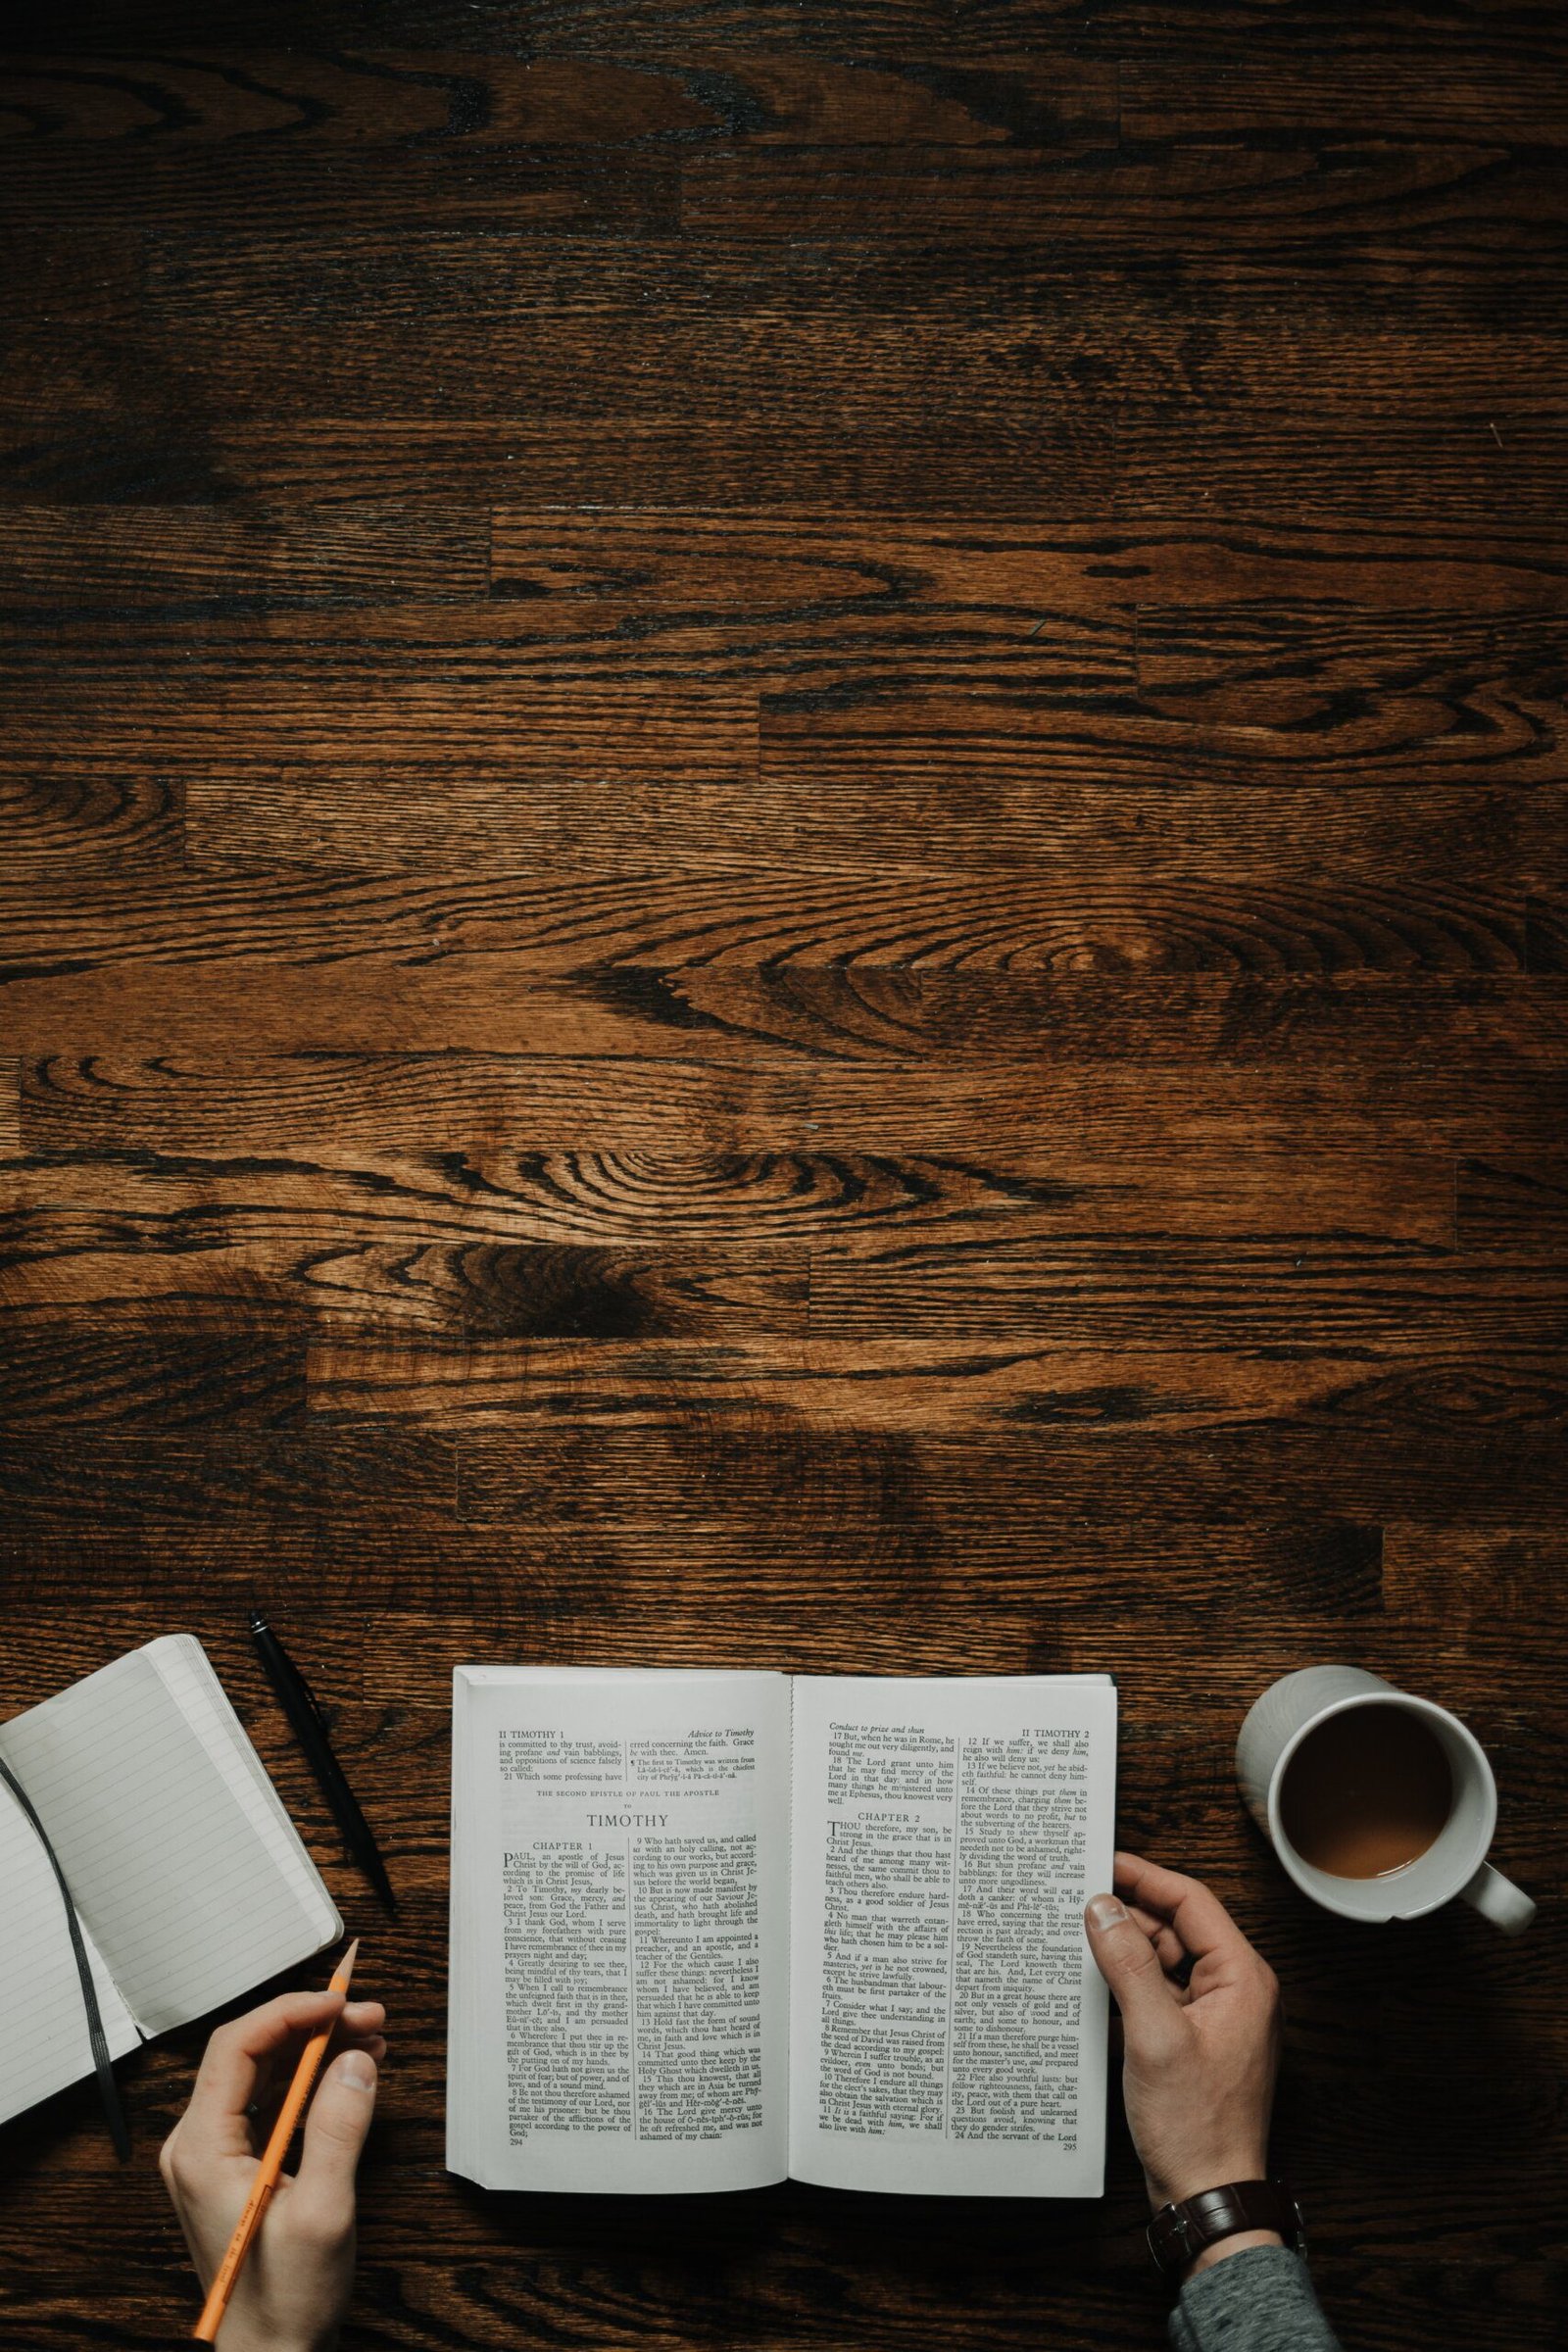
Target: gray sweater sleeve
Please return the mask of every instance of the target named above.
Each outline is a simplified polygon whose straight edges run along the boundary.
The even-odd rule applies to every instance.
[[[1170,2315],[1168,2332],[1173,2352],[1340,2352],[1338,2341],[1320,2309],[1305,2264],[1285,2247],[1257,2246],[1241,2250],[1198,2275],[1183,2287],[1178,2304]]]

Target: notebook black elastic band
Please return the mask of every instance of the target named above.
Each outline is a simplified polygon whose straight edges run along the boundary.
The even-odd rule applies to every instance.
[[[122,2161],[128,2161],[131,2152],[128,2129],[114,2076],[95,1986],[76,1910],[60,1862],[29,1797],[4,1760],[0,1758],[0,1778],[10,1789],[38,1838],[51,1866],[63,1899],[80,1984],[100,2095],[116,2151]]]

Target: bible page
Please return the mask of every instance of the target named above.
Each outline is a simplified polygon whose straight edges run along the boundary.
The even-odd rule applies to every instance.
[[[789,1683],[777,1675],[465,1667],[454,1674],[452,1935],[448,2082],[448,2166],[489,2187],[603,2193],[715,2190],[760,2185],[785,2177],[787,2145]]]
[[[790,2173],[822,2185],[910,2193],[1084,2196],[1102,2194],[1107,2025],[1106,1991],[1089,1955],[1081,1916],[1087,1894],[1111,1885],[1116,1691],[1107,1677],[941,1679],[796,1678],[794,1691]]]

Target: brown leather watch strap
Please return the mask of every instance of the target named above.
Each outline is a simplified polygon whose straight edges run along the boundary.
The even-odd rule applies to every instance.
[[[1147,2237],[1155,2264],[1166,2278],[1176,2278],[1203,2249],[1239,2232],[1259,2230],[1276,2230],[1297,2253],[1305,2254],[1304,2227],[1299,2207],[1286,2181],[1277,2179],[1233,2182],[1202,2191],[1158,2210],[1148,2225]]]

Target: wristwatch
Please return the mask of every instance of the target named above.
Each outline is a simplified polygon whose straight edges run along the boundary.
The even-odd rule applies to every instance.
[[[1283,2179],[1236,2181],[1205,2190],[1157,2210],[1147,2228],[1147,2239],[1156,2266],[1167,2279],[1176,2278],[1200,2252],[1227,2237],[1248,2230],[1266,2230],[1278,2232],[1290,2248],[1305,2258],[1304,2219],[1293,2191]]]

